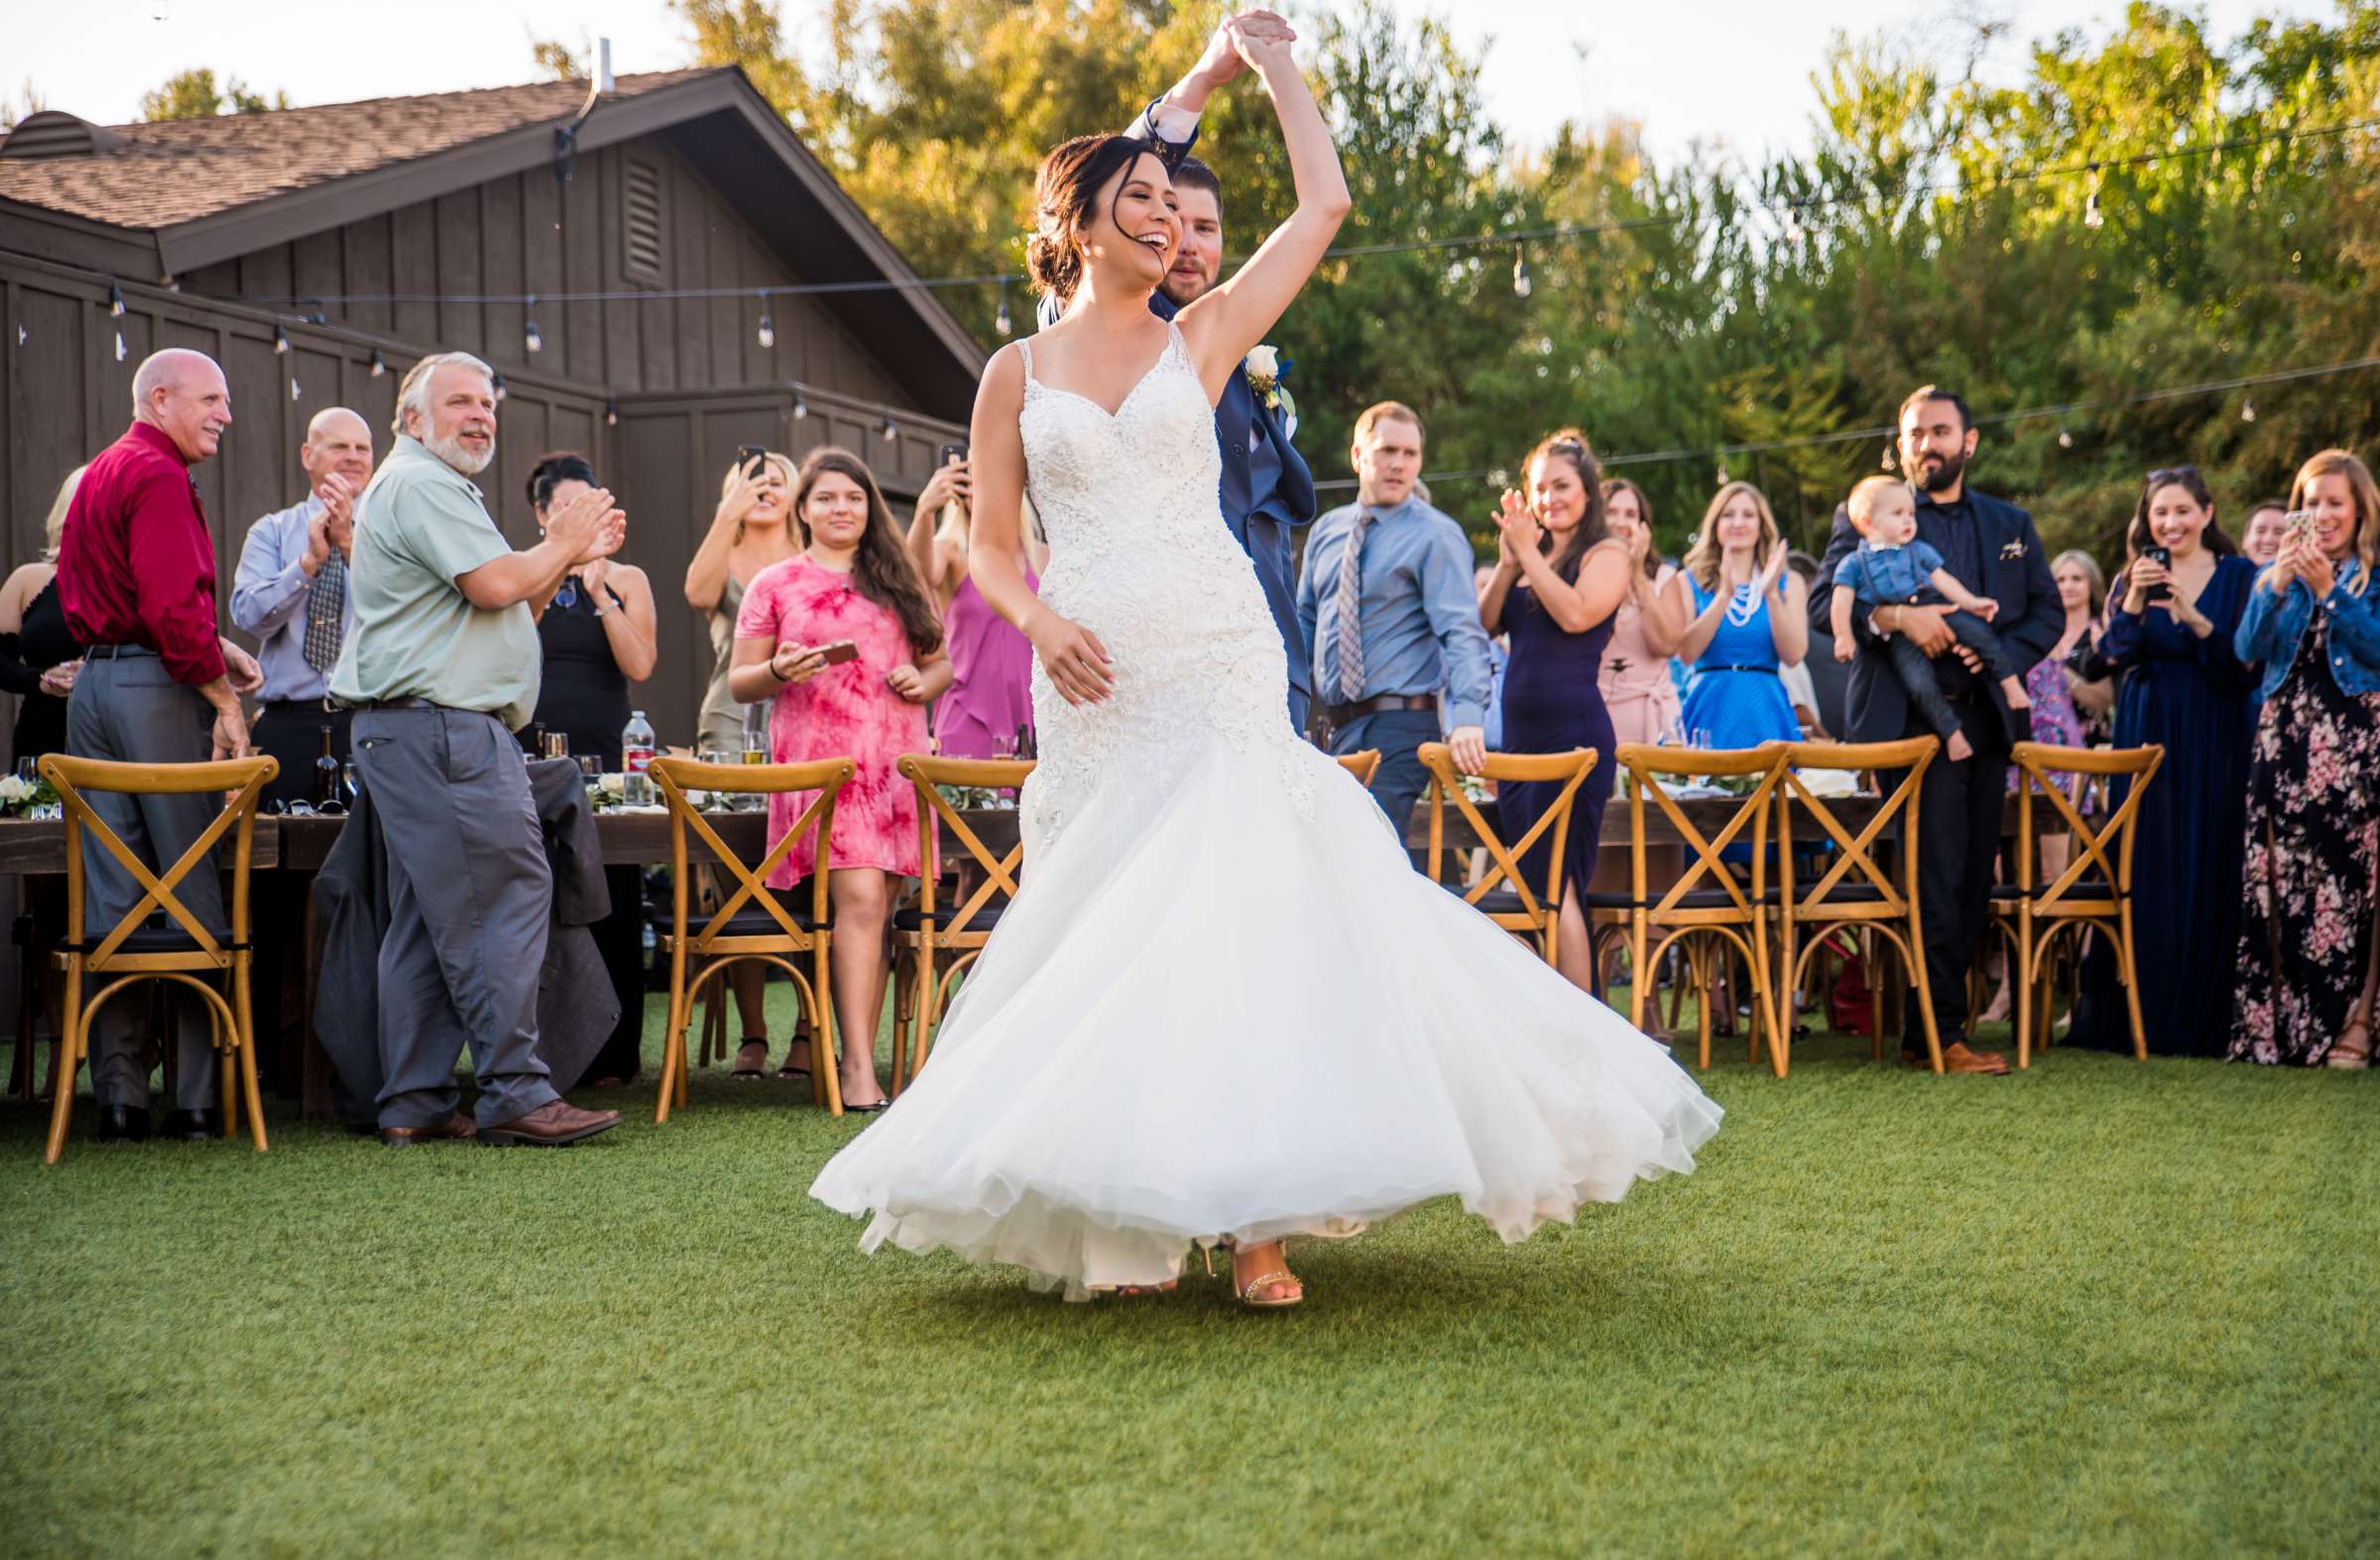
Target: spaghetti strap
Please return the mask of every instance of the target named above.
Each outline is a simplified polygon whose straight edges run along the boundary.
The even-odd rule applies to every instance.
[[[1020,338],[1015,344],[1019,353],[1026,381],[1030,383],[1033,379],[1033,374],[1030,350],[1028,341]]]

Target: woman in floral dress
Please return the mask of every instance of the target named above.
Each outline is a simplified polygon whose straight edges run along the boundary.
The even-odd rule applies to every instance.
[[[2344,450],[2328,450],[2306,462],[2293,487],[2290,508],[2314,512],[2312,532],[2290,537],[2258,580],[2236,638],[2239,660],[2265,667],[2250,775],[2237,1015],[2228,1054],[2235,1060],[2361,1069],[2370,1062],[2374,993],[2374,867],[2380,852],[2380,592],[2371,588],[2380,545],[2380,493],[2367,466]]]
[[[798,474],[793,508],[806,543],[803,552],[765,569],[749,583],[736,625],[731,690],[742,703],[774,700],[771,724],[773,758],[777,764],[850,757],[858,768],[838,795],[829,836],[830,897],[834,923],[832,986],[838,1027],[847,1040],[838,1066],[846,1110],[880,1111],[888,1102],[874,1069],[874,1045],[886,991],[885,929],[895,898],[893,878],[920,875],[915,791],[894,768],[900,755],[928,751],[925,705],[951,683],[952,669],[931,600],[868,467],[848,451],[824,446],[808,455]],[[773,850],[815,798],[815,791],[771,796],[769,838]],[[789,890],[807,876],[816,846],[799,843],[768,880],[771,889]],[[856,657],[829,661],[828,650],[843,642],[856,648]],[[797,1072],[810,1063],[799,1052],[789,1065]]]

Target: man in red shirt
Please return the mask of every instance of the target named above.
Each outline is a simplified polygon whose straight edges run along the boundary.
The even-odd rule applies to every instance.
[[[195,350],[168,349],[145,359],[134,377],[134,421],[122,437],[90,462],[65,519],[58,562],[57,586],[69,630],[89,649],[68,707],[68,754],[136,764],[187,763],[248,755],[251,744],[240,696],[262,684],[256,662],[218,635],[213,542],[190,468],[215,454],[231,417],[227,384],[218,365]],[[103,1010],[91,1030],[90,1063],[102,1140],[137,1140],[149,1135],[149,1080],[135,1038],[137,1005],[120,1001]],[[172,865],[214,818],[221,804],[214,796],[90,794],[91,809],[155,871]],[[220,1135],[216,1065],[207,1012],[185,993],[173,996],[177,1050],[176,1105],[161,1134],[193,1141]],[[109,929],[140,900],[139,889],[113,858],[86,836],[86,930]],[[217,877],[201,870],[176,890],[190,912],[220,936],[228,933]]]

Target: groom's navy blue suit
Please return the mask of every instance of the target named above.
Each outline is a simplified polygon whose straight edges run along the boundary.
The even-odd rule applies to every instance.
[[[1241,365],[1234,368],[1215,410],[1222,468],[1219,497],[1223,518],[1250,560],[1284,645],[1288,684],[1288,711],[1295,732],[1306,733],[1312,695],[1312,649],[1305,644],[1296,607],[1291,530],[1311,524],[1318,510],[1309,468],[1293,445],[1277,412],[1261,404]],[[1196,140],[1168,141],[1156,131],[1152,104],[1128,133],[1147,141],[1170,174],[1187,157]],[[1170,320],[1179,308],[1160,291],[1151,296],[1150,311]],[[1054,300],[1044,298],[1040,312],[1041,325],[1053,323],[1058,311]]]

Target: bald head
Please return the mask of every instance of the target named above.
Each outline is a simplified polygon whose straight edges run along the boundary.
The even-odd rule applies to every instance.
[[[300,449],[300,461],[312,489],[319,491],[333,473],[342,478],[351,494],[360,492],[372,473],[374,441],[367,421],[352,410],[333,407],[317,413],[309,422],[306,438]]]
[[[172,439],[186,461],[194,465],[216,454],[222,432],[232,421],[227,384],[221,368],[210,356],[188,348],[167,348],[151,355],[136,370],[133,387],[135,420],[153,425]]]

